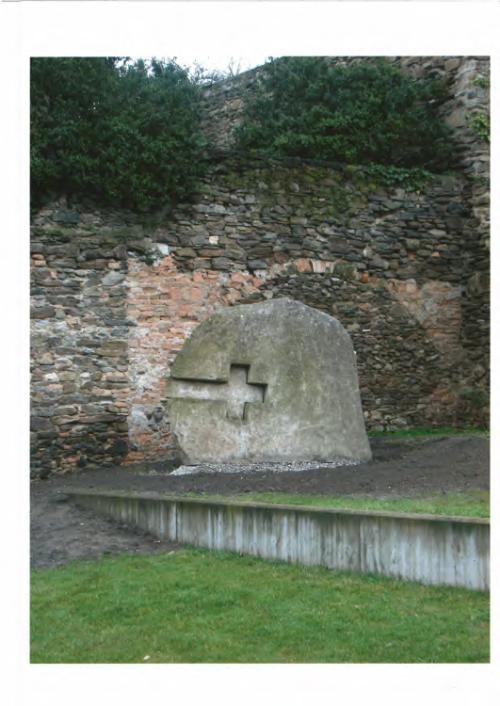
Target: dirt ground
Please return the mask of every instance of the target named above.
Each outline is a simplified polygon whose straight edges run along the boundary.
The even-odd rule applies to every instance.
[[[451,436],[425,439],[392,440],[377,438],[371,440],[373,461],[361,465],[293,472],[261,472],[250,475],[240,473],[215,475],[206,473],[182,476],[170,476],[174,466],[170,463],[150,463],[118,468],[83,471],[63,476],[52,476],[45,480],[33,481],[31,485],[31,562],[33,568],[45,568],[64,564],[75,559],[89,559],[108,554],[126,553],[151,553],[175,551],[176,545],[97,517],[66,502],[65,490],[73,487],[149,491],[177,494],[191,493],[228,495],[259,492],[276,492],[305,495],[361,495],[375,497],[423,497],[437,494],[489,488],[489,438]]]

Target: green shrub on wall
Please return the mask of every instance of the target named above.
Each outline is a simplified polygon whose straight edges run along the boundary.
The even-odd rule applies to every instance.
[[[449,129],[438,116],[439,107],[446,97],[444,84],[435,80],[415,80],[383,60],[340,66],[323,57],[283,57],[269,62],[253,97],[248,100],[243,121],[237,132],[239,148],[280,156],[294,156],[360,164],[377,164],[403,169],[443,171],[452,165],[453,152]]]
[[[63,193],[89,197],[102,204],[147,211],[160,207],[167,207],[188,196],[195,186],[203,168],[201,159],[202,140],[199,128],[199,87],[185,70],[172,61],[153,60],[147,65],[142,61],[132,62],[117,58],[36,58],[31,60],[31,175],[32,203],[36,203],[51,195]]]
[[[482,112],[466,113],[466,118],[469,128],[473,130],[480,139],[487,143],[490,143],[490,122],[488,114]]]

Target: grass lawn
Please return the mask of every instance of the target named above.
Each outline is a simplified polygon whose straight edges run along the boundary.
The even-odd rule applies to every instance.
[[[310,662],[487,662],[489,658],[489,594],[454,588],[430,587],[383,578],[336,572],[320,567],[305,567],[218,552],[186,548],[168,554],[152,556],[123,556],[90,562],[76,562],[65,567],[32,572],[31,661],[37,663],[247,662],[251,663]]]
[[[478,436],[482,438],[487,438],[491,435],[489,429],[473,428],[468,428],[460,429],[448,427],[436,427],[432,428],[416,427],[415,428],[395,430],[396,431],[375,431],[373,430],[368,433],[368,437],[391,439],[419,438],[423,437],[444,436]]]
[[[397,498],[379,499],[366,496],[327,496],[293,495],[273,492],[247,493],[231,496],[203,495],[202,498],[211,498],[223,501],[233,500],[249,502],[253,501],[273,504],[306,505],[320,507],[346,509],[402,512],[424,514],[430,514],[488,518],[490,514],[490,498],[489,491],[478,491],[473,491],[441,495],[424,498]],[[193,498],[201,495],[190,493]]]

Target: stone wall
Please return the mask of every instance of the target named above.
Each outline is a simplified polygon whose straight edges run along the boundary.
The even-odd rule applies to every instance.
[[[32,300],[31,355],[32,370],[31,403],[32,471],[36,474],[82,466],[91,458],[103,463],[112,463],[122,458],[127,452],[128,380],[128,326],[125,295],[128,251],[124,233],[113,224],[123,225],[124,214],[103,216],[94,212],[67,210],[64,202],[43,210],[34,218],[31,239],[32,275],[31,296]]]
[[[463,305],[466,321],[461,333],[463,345],[469,357],[477,363],[471,393],[475,383],[487,389],[488,382],[483,379],[487,375],[489,356],[489,310],[490,268],[489,249],[490,227],[490,164],[489,145],[473,128],[474,115],[490,115],[490,66],[489,57],[481,56],[396,57],[385,58],[415,78],[436,77],[447,82],[449,98],[442,107],[442,118],[452,128],[454,141],[462,166],[462,173],[467,176],[467,194],[463,195],[476,221],[475,228],[470,232],[472,257],[463,271],[463,284],[466,289]],[[242,74],[229,81],[216,84],[206,89],[205,133],[221,154],[230,152],[233,147],[233,130],[241,121],[246,99],[254,92],[257,84],[265,69],[261,67]],[[332,63],[346,65],[362,61],[373,61],[371,57],[331,57]]]
[[[356,349],[364,411],[368,429],[486,424],[488,382],[487,215],[483,182],[470,178],[483,147],[478,146],[476,158],[458,174],[432,177],[419,191],[381,187],[363,168],[289,161],[242,160],[227,152],[213,159],[203,185],[191,203],[181,204],[169,218],[147,225],[133,213],[97,210],[90,204],[55,202],[34,215],[32,233],[32,470],[33,474],[175,456],[165,406],[170,364],[195,326],[217,308],[279,296],[290,296],[334,315],[349,329]],[[223,133],[231,121],[218,121]],[[234,101],[229,89],[225,101]]]

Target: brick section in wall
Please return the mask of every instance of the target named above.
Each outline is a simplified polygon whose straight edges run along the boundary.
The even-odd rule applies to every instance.
[[[175,456],[176,450],[171,438],[165,403],[170,367],[176,355],[196,326],[219,308],[237,303],[242,299],[256,294],[263,280],[247,272],[225,273],[213,270],[189,272],[179,272],[172,257],[167,256],[150,265],[133,258],[129,262],[127,318],[135,324],[130,330],[128,346],[129,354],[128,376],[130,387],[128,402],[128,428],[129,450],[125,462],[130,463],[147,459],[160,460]]]
[[[462,324],[462,314],[461,301],[463,287],[440,281],[428,281],[419,288],[415,281],[411,280],[403,281],[389,280],[388,287],[393,294],[395,298],[422,327],[427,337],[442,355],[444,367],[448,368],[463,362],[465,355],[460,339],[460,335]]]

